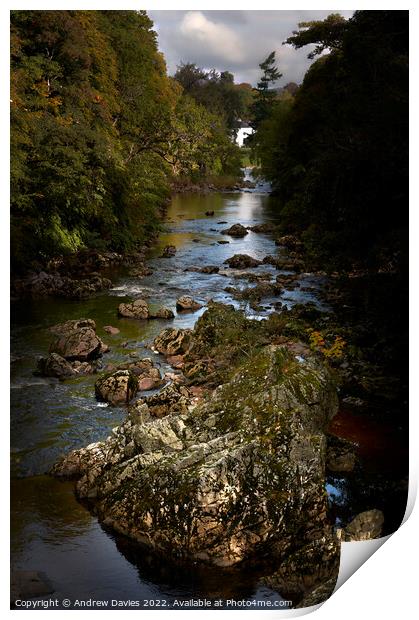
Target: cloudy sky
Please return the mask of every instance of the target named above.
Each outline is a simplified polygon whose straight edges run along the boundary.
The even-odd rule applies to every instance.
[[[307,58],[308,48],[297,50],[289,46],[283,46],[282,42],[297,28],[298,22],[324,18],[333,11],[247,11],[235,10],[231,11],[207,10],[187,11],[165,10],[167,11],[149,10],[148,14],[153,19],[159,40],[159,47],[164,54],[171,76],[176,70],[176,66],[182,62],[193,62],[206,69],[229,70],[234,74],[236,83],[248,82],[255,86],[260,73],[258,66],[272,50],[276,50],[280,69],[283,75],[278,87],[292,81],[300,83],[310,63]],[[336,11],[348,18],[354,11]]]

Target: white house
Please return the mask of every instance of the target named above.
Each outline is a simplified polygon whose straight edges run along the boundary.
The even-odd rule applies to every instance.
[[[249,127],[240,127],[237,132],[236,143],[240,146],[238,147],[243,147],[245,138],[246,138],[254,132],[253,128]]]

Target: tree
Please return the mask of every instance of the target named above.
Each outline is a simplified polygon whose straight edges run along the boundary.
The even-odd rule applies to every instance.
[[[276,66],[275,51],[272,51],[268,56],[259,66],[262,72],[262,75],[257,85],[254,102],[251,109],[252,119],[252,126],[256,131],[262,121],[266,119],[269,115],[276,98],[276,92],[270,87],[282,77],[282,75]]]
[[[294,45],[315,44],[319,51],[328,48],[331,52],[320,56],[307,72],[290,108],[286,111],[277,104],[257,134],[257,146],[263,172],[271,181],[279,198],[282,223],[289,229],[302,233],[307,247],[319,263],[333,267],[357,263],[372,266],[382,263],[384,259],[393,266],[406,260],[408,161],[408,13],[404,11],[359,11],[348,21],[336,17],[326,19],[324,27],[318,22],[303,26],[302,32],[291,37]],[[331,37],[331,23],[336,28]]]
[[[293,36],[288,38],[284,43],[291,45],[297,49],[301,48],[307,45],[315,44],[315,49],[308,53],[308,58],[312,59],[326,50],[331,51],[341,49],[345,32],[348,26],[348,22],[339,14],[331,14],[325,20],[319,21],[299,22],[299,31],[293,31]]]

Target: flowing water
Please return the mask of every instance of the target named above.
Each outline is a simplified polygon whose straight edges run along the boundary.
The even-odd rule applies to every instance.
[[[253,191],[176,196],[168,209],[164,231],[151,252],[147,263],[153,270],[152,275],[141,279],[129,275],[129,271],[121,269],[113,277],[114,287],[105,293],[84,301],[52,300],[18,301],[12,307],[12,518],[12,564],[15,569],[42,571],[47,574],[55,589],[55,596],[76,599],[91,598],[103,600],[122,599],[161,601],[160,606],[171,606],[175,599],[186,599],[191,596],[281,601],[279,594],[257,585],[257,576],[236,571],[228,580],[218,571],[181,571],[172,569],[121,537],[117,538],[103,528],[92,514],[75,500],[72,483],[58,481],[45,475],[57,458],[72,449],[105,438],[113,427],[123,420],[127,410],[97,402],[94,396],[95,375],[64,381],[38,377],[33,374],[38,356],[46,356],[51,337],[47,327],[69,319],[90,318],[95,320],[98,333],[111,348],[111,352],[105,355],[105,363],[126,360],[127,356],[154,357],[162,372],[169,367],[145,346],[166,326],[192,327],[210,299],[242,306],[249,316],[259,320],[274,310],[273,303],[279,301],[289,306],[297,302],[313,301],[319,305],[315,292],[321,284],[320,278],[303,274],[301,281],[306,290],[284,291],[279,299],[265,300],[262,309],[255,313],[243,302],[236,302],[224,289],[228,286],[249,286],[246,281],[234,279],[232,270],[224,269],[223,261],[237,253],[245,253],[259,259],[278,250],[271,235],[251,232],[240,240],[221,234],[221,230],[239,222],[245,226],[276,221],[275,204],[262,187]],[[204,306],[196,313],[179,315],[172,321],[136,321],[117,317],[117,304],[134,297],[146,298],[152,307],[163,305],[175,309],[175,301],[181,294],[190,294]],[[222,273],[212,275],[184,270],[190,266],[218,265]],[[176,246],[177,252],[174,258],[161,258],[162,248],[169,244]],[[103,331],[105,324],[120,328],[120,334],[111,336]],[[268,272],[274,277],[278,273],[271,265],[263,265],[258,270]],[[205,211],[215,211],[214,217],[206,217]],[[229,244],[218,244],[222,240],[228,240]]]

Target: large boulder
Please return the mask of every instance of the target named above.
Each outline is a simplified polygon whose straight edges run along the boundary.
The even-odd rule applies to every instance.
[[[95,392],[98,399],[114,405],[127,404],[135,395],[139,389],[137,376],[129,370],[119,370],[114,373],[102,376],[95,382]]]
[[[150,313],[149,308],[147,302],[141,299],[136,300],[131,302],[125,303],[121,303],[118,307],[118,315],[125,318],[130,318],[146,320],[146,319],[150,318]]]
[[[202,305],[191,297],[186,295],[184,295],[177,299],[176,303],[176,307],[178,311],[187,311],[192,312],[202,308]]]
[[[49,353],[56,353],[67,360],[76,360],[85,361],[94,359],[98,357],[109,349],[96,334],[96,326],[94,321],[90,319],[80,319],[78,320],[70,320],[62,324],[56,325],[50,328],[55,337],[49,348]]]
[[[239,269],[245,269],[249,268],[258,267],[262,262],[250,256],[245,254],[235,254],[235,255],[225,260],[224,263],[229,265],[230,268]]]
[[[221,233],[224,234],[234,237],[240,238],[245,236],[249,234],[247,229],[242,225],[238,223],[233,225],[230,228],[222,230]]]
[[[244,562],[252,563],[255,557],[283,559],[321,538],[326,527],[327,498],[324,489],[326,442],[324,432],[337,409],[337,395],[329,372],[311,352],[301,359],[286,346],[264,346],[230,374],[230,379],[214,391],[209,398],[194,406],[186,401],[179,411],[170,404],[169,411],[162,419],[152,415],[152,399],[147,399],[131,409],[125,422],[105,441],[74,452],[54,467],[55,475],[74,475],[79,479],[75,489],[79,497],[95,499],[95,512],[105,525],[168,556],[221,566],[231,566]]]
[[[56,353],[52,353],[46,358],[40,358],[38,361],[36,374],[40,374],[49,377],[55,377],[60,379],[64,379],[72,376],[90,374],[96,372],[96,366],[95,362],[84,361],[84,362],[77,360],[71,362]]]
[[[153,345],[155,350],[164,355],[170,356],[183,354],[188,350],[191,339],[191,330],[186,330],[174,328],[167,328],[160,333],[154,340]]]

